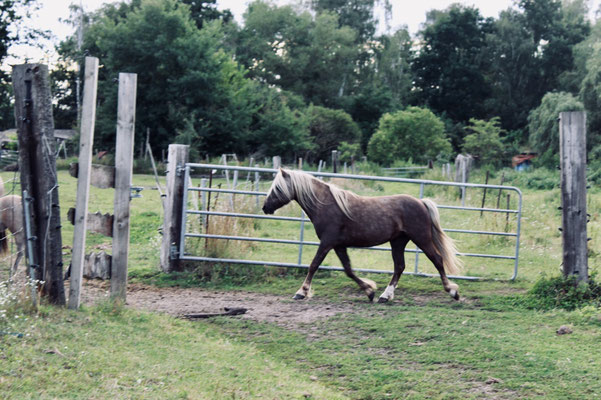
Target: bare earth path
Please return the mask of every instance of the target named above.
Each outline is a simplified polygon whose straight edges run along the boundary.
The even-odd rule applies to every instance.
[[[184,288],[172,287],[160,288],[152,286],[139,284],[129,284],[126,304],[131,307],[153,312],[161,312],[176,316],[197,313],[217,313],[224,312],[224,308],[246,308],[248,312],[236,318],[250,319],[255,321],[276,323],[281,326],[292,328],[300,323],[310,323],[320,319],[328,318],[340,313],[355,312],[357,308],[352,302],[335,304],[312,300],[300,302],[292,300],[290,296],[280,296],[239,291],[215,291],[196,288]],[[110,283],[93,280],[87,280],[82,291],[82,303],[90,305],[108,297]]]

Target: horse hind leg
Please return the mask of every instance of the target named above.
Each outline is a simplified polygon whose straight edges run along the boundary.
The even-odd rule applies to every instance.
[[[380,296],[377,303],[384,303],[393,300],[396,287],[401,276],[405,268],[404,251],[409,239],[405,236],[401,236],[401,237],[391,240],[391,251],[394,264],[394,272],[389,284],[385,290]]]
[[[437,252],[432,241],[414,241],[416,244],[424,253],[430,260],[433,263],[440,275],[443,286],[446,292],[448,292],[451,297],[456,300],[460,300],[459,291],[459,286],[455,283],[449,280],[446,275],[445,269],[444,269],[442,256]]]
[[[344,247],[336,247],[335,251],[342,264],[343,264],[344,270],[347,276],[355,281],[366,294],[371,302],[372,302],[375,296],[375,291],[377,287],[376,283],[370,279],[357,277],[351,267],[350,259],[348,256],[347,249]]]

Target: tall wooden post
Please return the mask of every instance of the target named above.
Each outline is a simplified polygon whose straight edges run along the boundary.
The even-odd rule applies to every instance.
[[[114,205],[113,240],[112,246],[113,252],[111,275],[111,288],[110,293],[112,298],[121,300],[125,302],[127,286],[127,266],[129,245],[130,223],[130,203],[133,162],[133,155],[135,131],[135,118],[137,83],[137,74],[127,73],[119,73],[118,107],[115,166],[115,192]]]
[[[83,269],[85,254],[87,219],[93,143],[95,120],[99,60],[94,57],[85,57],[85,72],[82,111],[82,117],[80,125],[80,135],[77,194],[75,213],[70,281],[68,305],[69,309],[78,309],[80,304],[80,293],[83,275]]]
[[[168,150],[168,164],[166,193],[165,210],[163,226],[163,236],[160,254],[160,259],[161,267],[164,272],[172,272],[180,269],[179,257],[171,257],[177,252],[182,252],[185,250],[179,248],[182,230],[183,203],[185,176],[184,171],[185,165],[188,161],[189,149],[188,145],[171,144]]]
[[[34,252],[39,263],[35,279],[44,281],[43,292],[53,304],[65,305],[65,296],[62,273],[62,247],[60,213],[55,157],[54,127],[50,89],[47,66],[39,64],[25,64],[13,67],[12,77],[15,99],[15,115],[18,132],[19,146],[19,160],[21,188],[31,196],[33,216],[31,223],[32,233],[35,237]],[[29,199],[24,199],[26,204]]]
[[[565,277],[576,276],[578,282],[588,282],[588,274],[587,227],[586,195],[586,112],[560,112],[560,150],[562,205],[563,272]]]

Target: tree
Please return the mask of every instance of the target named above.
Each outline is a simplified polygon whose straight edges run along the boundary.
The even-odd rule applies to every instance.
[[[302,96],[306,102],[329,107],[336,107],[349,88],[354,86],[354,68],[359,48],[355,43],[356,33],[347,26],[339,27],[337,15],[326,12],[320,13],[314,19],[308,11],[298,12],[291,6],[277,7],[259,0],[250,4],[244,16],[245,22],[238,35],[236,57],[249,71],[249,77],[254,78]]]
[[[141,0],[130,4],[123,3],[106,6],[93,16],[85,33],[83,50],[97,56],[103,61],[102,78],[99,84],[99,99],[96,140],[101,148],[111,149],[114,142],[114,131],[116,112],[116,86],[113,80],[119,72],[130,72],[138,74],[138,90],[136,124],[137,143],[142,142],[146,129],[150,127],[152,147],[159,149],[166,148],[178,131],[189,130],[192,125],[200,138],[197,142],[200,151],[212,153],[234,148],[243,141],[240,136],[246,133],[251,120],[251,106],[247,96],[249,87],[243,71],[222,48],[223,35],[219,21],[208,23],[200,31],[191,17],[189,7],[175,0]]]
[[[361,136],[361,132],[358,126],[352,119],[350,115],[341,110],[330,109],[319,106],[311,106],[308,110],[310,135],[315,147],[310,157],[316,160],[328,160],[332,150],[336,150],[342,142],[347,142],[347,151],[349,144],[360,143]]]
[[[491,86],[491,95],[486,101],[486,107],[489,112],[499,116],[502,126],[507,130],[518,130],[524,127],[527,123],[528,112],[540,102],[538,87],[539,69],[536,58],[537,46],[526,26],[524,15],[516,10],[509,9],[500,13],[499,19],[493,23],[491,32],[487,34],[485,56],[491,60],[488,75],[488,80]],[[521,139],[526,142],[527,135]]]
[[[500,117],[495,117],[489,120],[470,119],[470,124],[465,129],[472,132],[464,137],[463,151],[473,155],[482,164],[500,165],[502,161],[503,149],[504,147],[500,137],[503,132],[500,126]]]
[[[488,67],[485,60],[480,56],[485,44],[485,35],[490,29],[490,21],[482,19],[478,9],[454,4],[444,11],[429,12],[430,22],[421,33],[423,43],[412,65],[415,76],[416,100],[418,104],[423,104],[438,114],[444,113],[452,120],[458,122],[467,122],[471,117],[480,118],[485,115],[484,103],[490,92],[490,88],[485,78],[484,72]]]
[[[44,34],[38,30],[29,28],[21,25],[23,21],[23,12],[19,13],[18,10],[27,11],[33,8],[37,7],[37,0],[0,0],[0,64],[4,65],[4,60],[8,56],[11,45],[18,43],[25,43],[34,40],[38,37]],[[15,124],[14,117],[14,112],[12,102],[12,84],[10,80],[10,75],[4,70],[0,68],[0,130],[14,128]]]
[[[180,0],[182,3],[187,4],[190,8],[190,13],[191,17],[195,22],[198,28],[201,29],[205,23],[215,20],[220,20],[226,24],[233,20],[233,16],[230,10],[218,11],[216,4],[217,0]]]
[[[425,163],[440,156],[448,158],[451,151],[451,145],[444,132],[444,124],[433,112],[427,109],[416,107],[410,107],[405,110],[385,114],[380,121],[379,128],[370,141],[368,147],[368,155],[369,159],[389,166],[394,160],[412,160],[417,163]]]
[[[559,129],[558,118],[560,112],[571,111],[581,111],[585,108],[582,103],[569,93],[563,92],[556,93],[547,93],[543,98],[539,107],[531,111],[528,118],[529,126],[529,141],[532,148],[539,153],[538,159],[540,164],[548,167],[553,168],[559,165]]]
[[[599,19],[593,28],[589,38],[575,47],[577,76],[582,77],[578,80],[580,85],[579,96],[587,112],[587,147],[590,149],[601,144],[601,47],[600,43],[601,37],[601,22]]]
[[[318,14],[326,12],[338,15],[339,27],[349,27],[357,33],[357,38],[358,42],[364,43],[373,38],[376,30],[377,21],[374,15],[374,10],[375,0],[311,0],[312,7]]]

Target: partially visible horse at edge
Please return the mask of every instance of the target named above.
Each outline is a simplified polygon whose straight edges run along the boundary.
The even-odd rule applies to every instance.
[[[8,238],[6,234],[7,229],[11,232],[15,239],[17,248],[16,257],[12,267],[10,276],[14,277],[20,261],[24,255],[25,245],[25,235],[23,227],[23,211],[21,197],[17,195],[9,195],[0,198],[0,254],[5,254],[8,250]]]
[[[391,244],[394,272],[386,289],[380,296],[378,302],[384,303],[392,300],[399,279],[405,268],[404,253],[407,243],[411,240],[422,250],[438,270],[444,288],[454,300],[459,300],[458,285],[448,279],[446,273],[453,274],[459,272],[462,264],[456,255],[457,251],[451,238],[444,233],[440,225],[440,218],[436,204],[430,199],[420,199],[404,194],[388,196],[365,197],[324,182],[304,172],[280,169],[275,177],[262,208],[264,213],[271,214],[295,199],[313,224],[320,243],[317,251],[309,267],[306,279],[293,298],[298,301],[310,297],[312,278],[329,251],[334,249],[343,266],[347,276],[354,280],[366,294],[371,302],[374,298],[376,285],[372,280],[357,277],[353,271],[347,251],[347,247],[371,247],[387,242]]]

